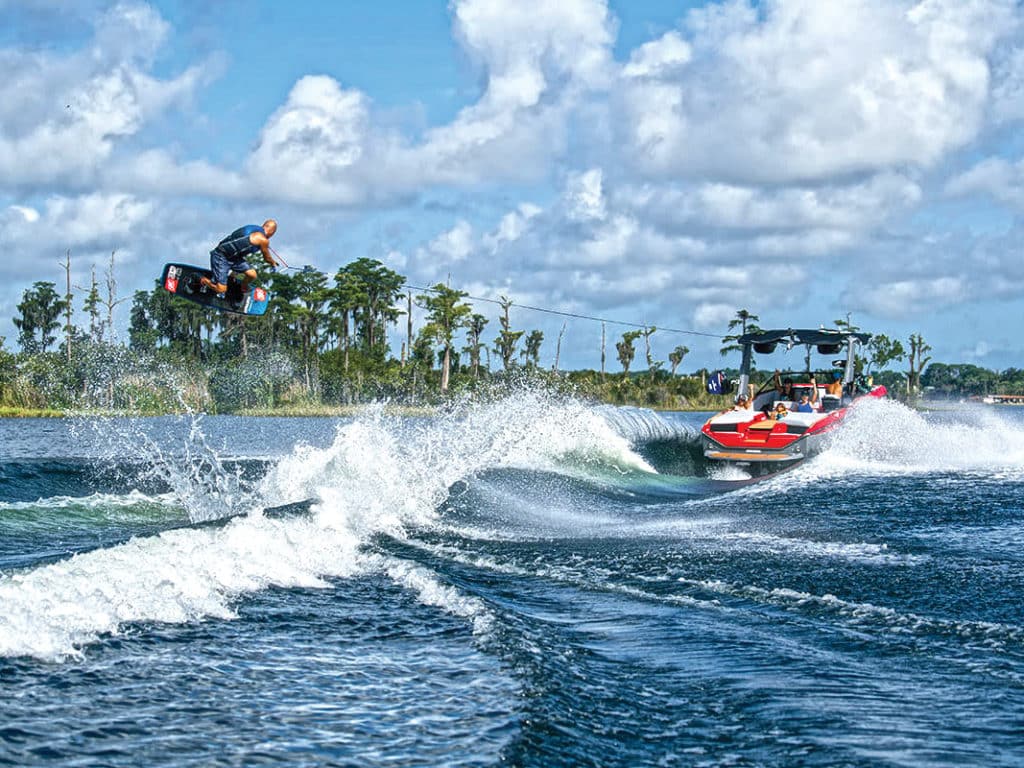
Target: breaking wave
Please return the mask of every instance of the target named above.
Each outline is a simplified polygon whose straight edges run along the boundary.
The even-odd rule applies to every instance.
[[[452,485],[497,467],[541,472],[654,474],[651,467],[597,410],[575,401],[552,398],[544,393],[525,392],[494,402],[470,405],[433,419],[411,420],[387,416],[381,408],[339,426],[328,448],[299,445],[255,483],[248,483],[240,470],[226,466],[195,422],[182,449],[172,452],[135,428],[103,429],[110,437],[109,457],[145,459],[143,477],[157,477],[169,490],[157,500],[184,508],[193,523],[233,517],[221,527],[176,529],[79,554],[59,562],[0,576],[0,655],[27,655],[47,659],[73,658],[100,636],[122,632],[129,624],[233,618],[235,604],[245,595],[271,586],[323,588],[333,579],[378,572],[416,592],[422,601],[471,619],[481,632],[487,625],[481,606],[419,569],[383,559],[365,546],[378,533],[402,538],[411,529],[433,526]],[[131,491],[116,500],[102,496],[41,500],[36,506],[128,504],[153,500]],[[307,515],[270,519],[262,510],[314,498]]]

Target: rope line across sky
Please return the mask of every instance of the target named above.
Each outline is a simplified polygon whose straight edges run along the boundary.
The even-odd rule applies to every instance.
[[[589,315],[528,305],[512,303],[511,305],[521,309],[565,317],[599,322],[608,324],[641,329],[655,328],[659,331],[712,338],[721,338],[721,334],[715,334],[690,330],[667,327],[659,325],[647,324],[616,320]],[[287,270],[306,271],[311,267],[291,267],[287,263],[273,247],[269,249]],[[465,297],[474,301],[502,305],[500,300],[466,294]],[[402,283],[405,289],[429,292],[439,292],[435,288],[424,286],[418,286],[407,283]]]
[[[611,319],[595,316],[522,304],[512,303],[517,308],[571,318],[594,321],[608,324],[641,329],[655,328],[659,331],[720,339],[722,334],[715,334],[690,330],[680,329],[653,324],[645,324]],[[500,305],[502,301],[490,298],[468,295],[464,297],[476,301]],[[403,286],[412,290],[432,292],[438,292],[435,288],[412,285],[407,283]]]

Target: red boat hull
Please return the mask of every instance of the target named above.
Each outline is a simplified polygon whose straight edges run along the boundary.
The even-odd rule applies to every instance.
[[[823,437],[836,429],[843,422],[851,406],[849,405],[824,414],[792,414],[777,420],[759,411],[740,412],[730,411],[712,417],[702,427],[702,443],[705,457],[714,462],[754,468],[760,471],[769,471],[791,465],[819,452],[824,442]],[[880,386],[856,399],[885,397],[885,387]],[[744,418],[748,412],[751,418]]]

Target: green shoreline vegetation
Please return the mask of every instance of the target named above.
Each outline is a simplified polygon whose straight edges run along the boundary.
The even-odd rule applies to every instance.
[[[0,417],[112,414],[151,415],[178,413],[320,416],[349,415],[363,405],[383,401],[391,411],[421,415],[454,399],[524,383],[591,401],[666,410],[717,411],[731,404],[732,396],[707,394],[708,369],[682,372],[689,349],[679,344],[662,360],[655,359],[651,339],[661,340],[654,326],[628,330],[616,340],[601,322],[601,344],[591,352],[600,369],[559,371],[559,359],[572,341],[559,332],[551,369],[540,365],[543,331],[516,327],[515,320],[533,310],[518,307],[503,295],[496,324],[475,310],[467,294],[440,283],[425,289],[409,289],[405,277],[373,259],[361,258],[343,266],[331,277],[310,267],[284,273],[262,274],[260,280],[274,295],[266,316],[246,317],[209,310],[166,292],[158,281],[152,291],[138,290],[131,297],[128,339],[118,339],[114,329],[114,309],[130,297],[118,297],[112,256],[102,291],[95,275],[76,312],[76,298],[71,289],[70,254],[65,265],[67,292],[60,296],[54,283],[41,281],[24,290],[15,321],[20,352],[7,351],[0,336]],[[877,334],[857,362],[859,372],[868,370],[895,395],[914,401],[925,390],[948,398],[999,392],[1024,394],[1024,371],[1012,369],[998,373],[973,366],[931,363],[930,348],[919,334],[910,337],[906,352],[902,343]],[[757,330],[758,316],[739,309],[722,338],[722,360],[738,361],[738,337]],[[413,304],[423,311],[422,327],[413,329]],[[756,383],[770,380],[773,371],[761,369],[752,378]],[[885,370],[887,364],[906,360],[906,371]],[[857,330],[846,321],[836,320],[836,329]],[[738,371],[725,367],[726,375],[734,379]]]

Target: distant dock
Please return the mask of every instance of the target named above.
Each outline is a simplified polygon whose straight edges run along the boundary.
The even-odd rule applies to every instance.
[[[1022,405],[1024,405],[1024,395],[993,394],[980,397],[973,398],[985,404]]]

